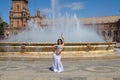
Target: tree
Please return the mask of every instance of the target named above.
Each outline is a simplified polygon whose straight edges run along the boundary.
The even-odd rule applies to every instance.
[[[0,16],[0,24],[1,24],[3,20]]]
[[[2,18],[1,16],[0,18],[0,39],[4,39],[4,28],[8,26],[8,25]]]

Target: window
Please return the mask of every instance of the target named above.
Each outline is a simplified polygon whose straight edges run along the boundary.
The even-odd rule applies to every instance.
[[[19,5],[17,5],[17,9],[19,9]]]
[[[12,12],[11,14],[11,18],[13,16]]]
[[[17,24],[19,24],[19,20],[18,19]]]
[[[116,36],[118,35],[118,31],[116,29],[114,32],[115,37]]]

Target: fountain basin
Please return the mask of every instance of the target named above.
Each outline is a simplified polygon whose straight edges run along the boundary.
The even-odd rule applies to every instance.
[[[20,60],[24,61],[27,60],[50,60],[52,59],[53,49],[53,45],[56,43],[42,43],[26,42],[0,42],[0,60]],[[61,55],[62,55],[62,59],[69,60],[79,60],[84,59],[82,60],[87,59],[87,60],[98,59],[103,59],[105,58],[106,60],[106,56],[113,55],[114,53],[114,48],[116,45],[117,44],[113,42],[101,43],[82,43],[74,42],[76,43],[71,42],[73,43],[65,43],[65,45]],[[111,56],[110,58],[112,58]]]
[[[53,45],[56,43],[42,43],[26,42],[0,42],[0,54],[19,54],[17,53],[21,54],[25,54],[42,55],[48,56],[52,54],[53,52],[52,53],[53,49]],[[96,53],[112,53],[114,50],[114,48],[116,44],[115,42],[98,43],[84,43],[74,42],[76,43],[72,42],[73,43],[68,42],[70,43],[65,43],[64,49],[63,50],[62,55],[74,55],[86,53],[86,54],[90,53],[88,54],[93,53],[93,54]]]

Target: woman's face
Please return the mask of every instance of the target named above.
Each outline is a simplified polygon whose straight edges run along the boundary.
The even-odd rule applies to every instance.
[[[62,44],[61,40],[58,40],[58,43],[61,44]]]
[[[57,42],[59,46],[60,45],[62,44],[62,40],[60,39],[59,38]]]

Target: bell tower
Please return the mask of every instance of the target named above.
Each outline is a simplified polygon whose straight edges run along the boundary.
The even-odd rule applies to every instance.
[[[27,20],[29,19],[30,15],[28,8],[28,0],[12,0],[12,6],[10,12],[10,27],[14,28],[18,28],[18,29],[26,26]]]

